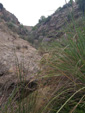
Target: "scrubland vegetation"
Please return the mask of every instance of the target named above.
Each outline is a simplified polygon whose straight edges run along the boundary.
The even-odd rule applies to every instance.
[[[76,21],[75,20],[73,16],[74,15],[70,15],[71,20],[72,19],[70,24],[68,23],[67,27],[62,29],[65,34],[60,40],[53,41],[49,43],[42,43],[40,47],[38,49],[41,56],[43,56],[41,60],[40,65],[41,70],[37,73],[37,82],[36,89],[32,91],[28,92],[25,91],[27,90],[23,90],[28,88],[28,85],[25,85],[24,79],[23,81],[22,79],[22,84],[17,85],[12,92],[10,96],[9,94],[8,101],[0,108],[1,112],[2,113],[85,113],[85,17],[83,14],[82,18]],[[19,77],[24,76],[21,72],[21,67],[17,67],[19,68]],[[40,21],[43,21],[45,18],[46,17],[42,17]],[[29,93],[29,95],[26,95],[26,93]],[[12,27],[11,23],[10,26],[11,27]],[[24,100],[23,98],[24,96]]]

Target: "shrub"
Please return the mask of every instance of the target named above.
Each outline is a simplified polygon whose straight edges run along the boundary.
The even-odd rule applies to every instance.
[[[61,11],[62,9],[60,6],[57,10],[57,11]]]
[[[7,15],[2,15],[1,18],[8,22],[10,21],[10,17],[5,16]]]
[[[43,22],[43,20],[44,22],[46,18],[45,17],[45,16],[41,16],[39,20],[39,23]]]
[[[49,102],[44,109],[42,113],[48,113],[44,111],[46,111],[46,108],[49,112],[50,113],[70,113],[76,112],[75,113],[79,112],[78,113],[82,112],[83,113],[85,109],[85,103],[84,105],[85,97],[84,93],[85,91],[85,45],[85,30],[83,26],[83,32],[79,27],[77,28],[75,24],[75,26],[76,32],[74,29],[72,33],[70,30],[67,34],[67,39],[62,39],[62,41],[60,42],[54,42],[48,45],[44,45],[45,51],[45,53],[48,53],[48,58],[43,58],[41,62],[42,67],[43,65],[43,70],[41,74],[44,75],[46,76],[44,77],[51,77],[51,78],[56,76],[58,79],[60,76],[61,80],[60,79],[59,84],[62,83],[61,87],[57,92],[56,90],[53,98],[52,96],[52,98]],[[79,101],[83,100],[82,101],[82,102]],[[62,78],[65,77],[64,79]]]
[[[44,24],[45,24],[50,21],[51,17],[52,16],[48,16],[45,20]]]
[[[76,0],[77,4],[78,4],[80,9],[83,13],[84,16],[85,8],[85,0]]]
[[[8,22],[7,25],[9,28],[13,30],[14,26],[15,27],[13,23],[12,22]]]
[[[37,25],[35,26],[33,26],[32,29],[33,31],[37,29]]]
[[[0,3],[0,12],[3,8],[3,4]]]

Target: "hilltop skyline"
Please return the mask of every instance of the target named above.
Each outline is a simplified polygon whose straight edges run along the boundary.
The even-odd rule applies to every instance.
[[[31,0],[22,0],[22,1],[20,0],[16,1],[18,0],[11,1],[13,0],[0,0],[0,4],[1,2],[7,10],[12,13],[19,19],[20,23],[24,25],[33,26],[37,24],[38,22],[38,21],[43,14],[45,17],[46,17],[52,14],[56,11],[57,8],[61,6],[61,7],[65,4],[65,0],[58,0],[60,1],[52,0],[48,1],[50,0],[42,0],[44,1],[36,0],[37,1]],[[68,3],[69,0],[67,0]]]

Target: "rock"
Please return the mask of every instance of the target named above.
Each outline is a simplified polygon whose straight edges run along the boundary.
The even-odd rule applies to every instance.
[[[7,74],[8,70],[6,66],[0,62],[0,76],[2,76],[6,74]]]
[[[50,38],[44,37],[42,41],[43,42],[49,42],[53,39],[51,38]]]

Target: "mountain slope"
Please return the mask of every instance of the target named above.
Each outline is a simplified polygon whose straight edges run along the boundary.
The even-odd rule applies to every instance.
[[[25,40],[29,38],[29,34],[30,30],[32,27],[28,26],[27,27],[21,24],[20,23],[14,14],[13,14],[9,12],[3,7],[1,11],[0,9],[0,22],[4,22],[9,29],[11,29],[12,32],[16,33],[21,37],[19,38],[25,39]]]
[[[21,26],[19,23],[17,18],[10,13],[3,9],[0,13],[0,106],[5,100],[7,95],[9,95],[11,89],[12,92],[13,88],[17,85],[17,83],[21,82],[24,77],[25,82],[26,81],[28,81],[27,83],[28,85],[29,80],[32,78],[36,77],[36,73],[38,72],[39,68],[38,64],[41,57],[39,55],[36,49],[31,46],[30,43],[22,39],[21,40],[21,35],[12,29],[10,29],[8,25],[12,20],[14,23],[15,28],[16,30],[18,29],[21,33],[20,29],[16,28],[19,26]],[[9,18],[9,20],[6,20],[1,17],[4,15],[4,18]],[[10,89],[10,88],[13,83],[14,85],[15,86]],[[27,34],[23,33],[23,37],[24,36]],[[3,91],[7,90],[6,91],[6,92]],[[8,15],[5,15],[6,14]],[[24,27],[23,28],[24,30]]]
[[[31,32],[31,38],[28,40],[32,39],[31,42],[35,44],[37,46],[39,43],[44,42],[49,42],[55,39],[59,39],[61,37],[65,34],[65,30],[68,24],[70,24],[71,21],[72,23],[72,16],[74,16],[74,19],[77,20],[82,17],[82,13],[79,9],[78,5],[77,4],[73,2],[73,6],[69,3],[64,5],[62,8],[57,9],[55,13],[50,16],[49,17],[42,20],[35,26],[34,27]]]

